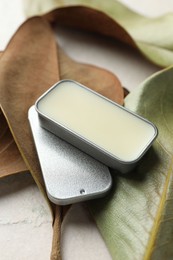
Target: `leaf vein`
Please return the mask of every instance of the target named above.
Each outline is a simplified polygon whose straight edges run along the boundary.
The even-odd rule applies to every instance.
[[[144,260],[152,259],[151,258],[151,256],[154,249],[154,245],[156,240],[157,235],[161,222],[162,212],[163,212],[166,199],[167,191],[169,184],[170,179],[172,174],[173,162],[173,156],[172,159],[168,168],[167,175],[167,176],[163,190],[160,203],[156,216],[152,231],[151,232],[151,237],[148,243],[148,246],[146,252],[144,256]]]

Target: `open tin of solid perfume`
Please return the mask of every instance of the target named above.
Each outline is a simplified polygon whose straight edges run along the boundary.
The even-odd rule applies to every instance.
[[[110,100],[75,81],[69,80],[64,80],[57,83],[39,98],[35,105],[36,110],[38,113],[40,126],[46,129],[99,161],[112,168],[116,169],[124,174],[132,169],[150,147],[158,133],[156,126],[152,123],[136,114]]]

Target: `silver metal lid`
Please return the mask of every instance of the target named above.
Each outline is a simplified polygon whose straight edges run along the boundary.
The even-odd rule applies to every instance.
[[[106,194],[110,190],[112,183],[112,179],[108,167],[66,142],[56,136],[48,131],[39,126],[39,122],[38,115],[36,111],[34,106],[29,109],[29,119],[32,132],[40,163],[45,184],[48,196],[50,200],[56,204],[64,205],[78,202],[95,198],[100,197]]]

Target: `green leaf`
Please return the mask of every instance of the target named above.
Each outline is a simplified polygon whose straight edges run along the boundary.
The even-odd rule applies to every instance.
[[[157,18],[148,18],[138,14],[132,11],[117,1],[113,0],[106,1],[104,0],[60,0],[51,0],[47,1],[41,0],[34,1],[31,5],[31,0],[25,2],[25,12],[28,16],[42,14],[56,8],[74,6],[78,5],[93,8],[97,10],[102,12],[112,19],[112,31],[109,35],[119,39],[120,39],[123,31],[125,30],[136,44],[136,48],[147,58],[154,63],[160,66],[165,67],[173,64],[173,14],[168,14],[164,16]],[[122,27],[118,31],[113,27],[113,23],[118,23]],[[81,24],[83,19],[80,19]],[[111,34],[114,30],[114,35]],[[83,15],[85,16],[85,11]],[[104,29],[102,33],[104,34]],[[69,19],[69,23],[71,22]]]
[[[114,182],[113,190],[110,195],[103,199],[92,201],[89,205],[99,229],[111,253],[113,259],[117,259],[122,260],[126,259],[130,260],[139,259],[151,259],[162,260],[173,259],[173,205],[172,201],[173,197],[173,84],[173,67],[156,74],[147,80],[138,88],[133,92],[127,96],[125,106],[150,120],[156,124],[159,130],[159,134],[154,144],[146,154],[133,172],[124,177],[113,174]]]

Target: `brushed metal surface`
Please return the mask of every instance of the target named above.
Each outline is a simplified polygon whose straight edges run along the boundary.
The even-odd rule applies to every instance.
[[[38,114],[33,105],[28,112],[29,120],[35,144],[47,192],[49,198],[52,202],[56,204],[63,205],[74,203],[99,197],[104,196],[110,190],[112,183],[112,179],[108,167],[66,142],[61,139],[48,131],[39,126],[39,121]]]

